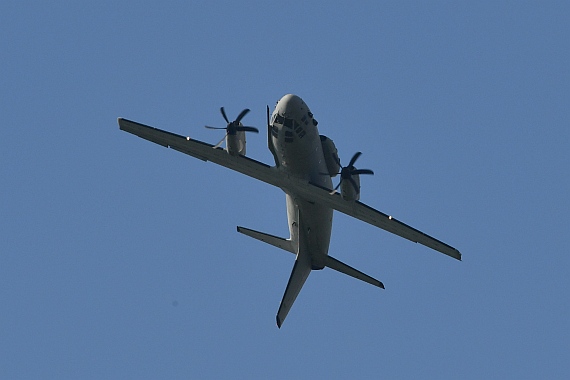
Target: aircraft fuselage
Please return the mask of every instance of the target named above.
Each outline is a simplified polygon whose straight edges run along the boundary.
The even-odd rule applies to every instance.
[[[279,170],[283,171],[283,175],[295,177],[308,181],[326,188],[332,188],[332,181],[326,165],[316,121],[305,103],[299,96],[289,94],[282,97],[278,102],[271,118],[271,125],[272,141],[279,164]],[[292,192],[285,189],[286,195],[288,223],[292,239],[298,238],[300,244],[299,250],[303,249],[310,254],[312,269],[323,269],[328,252],[331,234],[333,210],[328,207],[309,202]]]

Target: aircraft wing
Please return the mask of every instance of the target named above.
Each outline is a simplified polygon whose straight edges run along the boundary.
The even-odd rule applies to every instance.
[[[244,156],[232,156],[223,149],[203,142],[121,118],[118,121],[120,129],[160,145],[171,148],[202,160],[213,162],[280,188],[287,192],[296,194],[309,201],[318,203],[417,243],[421,244],[457,259],[461,261],[461,255],[458,250],[432,237],[358,201],[352,202],[343,200],[339,193],[330,195],[331,190],[288,175],[281,170]]]
[[[300,195],[307,199],[326,206],[387,231],[404,238],[423,245],[445,254],[458,260],[461,260],[461,253],[456,249],[408,225],[361,202],[357,201],[352,202],[343,200],[340,194],[336,193],[331,195],[330,190],[314,184],[309,183],[305,186],[297,186],[295,191]]]
[[[272,180],[278,173],[276,169],[258,161],[249,158],[244,156],[233,156],[229,154],[223,148],[214,148],[213,145],[169,132],[148,126],[119,117],[118,122],[121,130],[128,132],[145,139],[163,146],[168,147],[181,152],[205,161],[211,161],[215,163],[268,183],[274,184]]]

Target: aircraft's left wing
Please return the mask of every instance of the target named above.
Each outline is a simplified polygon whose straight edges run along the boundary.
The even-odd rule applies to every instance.
[[[306,199],[329,207],[360,220],[404,238],[423,245],[445,254],[458,260],[461,260],[461,254],[457,249],[410,226],[359,201],[345,201],[338,193],[331,195],[330,190],[311,183],[304,184],[299,181],[289,188],[294,188],[296,193]]]
[[[318,203],[336,210],[368,223],[409,240],[419,243],[457,259],[461,261],[461,255],[458,250],[426,234],[358,201],[352,202],[343,200],[339,193],[330,195],[330,190],[294,177],[290,177],[281,170],[244,156],[233,156],[223,149],[203,142],[128,120],[119,117],[118,121],[120,129],[163,146],[171,148],[205,161],[210,161],[280,188],[289,193],[293,193],[309,201]]]

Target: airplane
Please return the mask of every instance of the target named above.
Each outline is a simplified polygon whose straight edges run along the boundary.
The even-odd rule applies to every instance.
[[[285,238],[238,226],[238,232],[294,254],[296,258],[276,316],[277,327],[281,327],[311,271],[327,267],[383,289],[384,283],[328,255],[334,210],[338,211],[409,240],[426,246],[461,261],[461,254],[458,250],[359,201],[360,197],[360,175],[373,175],[370,169],[356,169],[355,164],[361,153],[354,154],[348,164],[342,168],[336,147],[331,139],[319,133],[316,120],[307,105],[299,96],[288,94],[280,99],[271,115],[267,105],[267,144],[276,162],[271,166],[246,156],[246,132],[258,132],[257,128],[243,125],[241,121],[250,109],[244,109],[234,121],[229,121],[223,106],[220,110],[227,127],[205,127],[225,130],[225,135],[218,144],[213,145],[122,118],[117,119],[120,129],[160,145],[168,147],[204,161],[210,161],[282,189],[285,193],[288,224],[290,236]],[[341,179],[333,188],[332,179],[339,174]],[[225,149],[220,146],[225,140]]]

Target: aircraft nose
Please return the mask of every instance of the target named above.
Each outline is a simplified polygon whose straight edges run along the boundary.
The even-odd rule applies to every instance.
[[[295,95],[291,94],[287,94],[280,99],[277,104],[276,108],[281,116],[294,119],[307,112],[307,107],[301,98]]]

